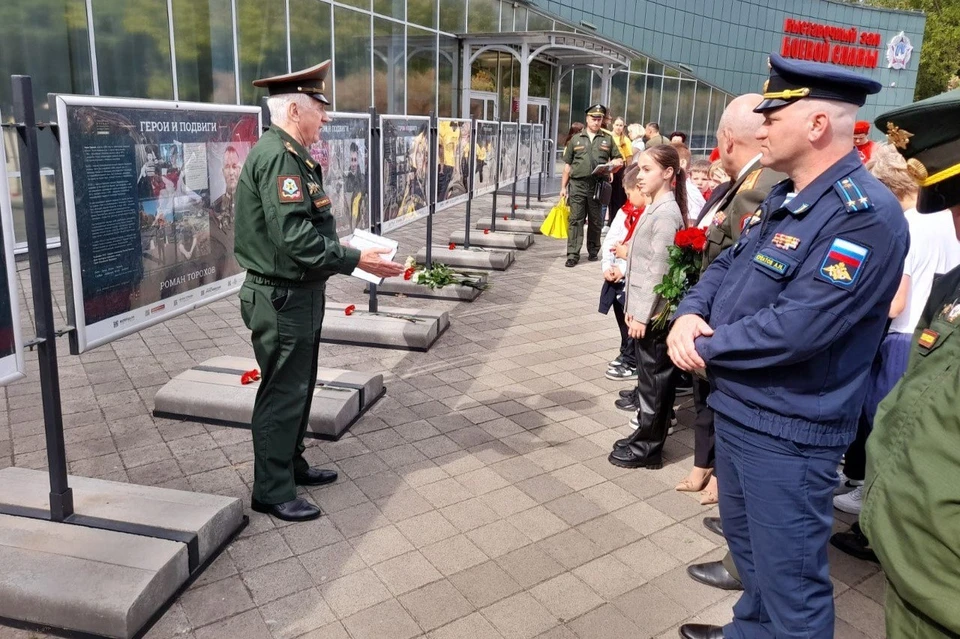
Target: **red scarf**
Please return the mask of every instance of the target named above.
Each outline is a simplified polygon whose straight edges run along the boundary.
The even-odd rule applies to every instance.
[[[628,232],[623,241],[623,243],[628,242],[631,238],[637,223],[639,220],[645,208],[645,207],[636,208],[628,201],[621,207],[621,211],[626,214],[625,226]]]

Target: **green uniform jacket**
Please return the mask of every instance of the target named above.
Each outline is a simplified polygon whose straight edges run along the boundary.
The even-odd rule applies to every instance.
[[[867,464],[864,507],[860,516],[861,526],[879,558],[887,579],[898,596],[924,617],[960,636],[960,411],[960,267],[956,267],[934,285],[914,337],[906,374],[879,406],[874,429],[867,442]]]
[[[758,160],[746,170],[743,174],[733,185],[721,201],[707,231],[708,243],[704,254],[703,267],[704,271],[723,251],[737,242],[746,222],[758,209],[774,185],[788,177],[786,175],[761,166]]]
[[[235,254],[240,265],[253,274],[284,281],[285,286],[320,287],[333,274],[350,274],[358,264],[361,255],[358,250],[341,245],[336,232],[336,223],[331,211],[331,200],[324,192],[321,169],[302,146],[274,125],[261,138],[251,151],[243,165],[235,197]]]
[[[620,152],[612,136],[601,131],[597,133],[592,142],[586,130],[570,138],[565,148],[563,156],[564,162],[570,165],[570,179],[577,179],[591,178],[593,170],[599,165],[621,157]]]

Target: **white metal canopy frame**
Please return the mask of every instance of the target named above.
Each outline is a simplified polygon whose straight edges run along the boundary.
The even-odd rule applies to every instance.
[[[526,123],[529,87],[529,71],[531,62],[538,59],[557,68],[552,108],[552,138],[557,140],[558,130],[561,78],[568,72],[577,67],[591,68],[601,77],[601,102],[609,104],[611,81],[615,73],[629,68],[631,60],[642,56],[638,52],[595,35],[560,31],[539,31],[535,32],[485,33],[459,34],[463,49],[462,85],[465,89],[471,86],[472,66],[475,60],[487,52],[501,52],[514,56],[520,65],[519,108],[519,123]],[[461,113],[469,113],[470,91],[463,90]]]

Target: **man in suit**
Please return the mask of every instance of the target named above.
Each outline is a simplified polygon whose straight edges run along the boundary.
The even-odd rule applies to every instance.
[[[753,112],[753,108],[764,98],[758,94],[745,94],[733,100],[724,111],[718,124],[717,136],[720,159],[724,170],[732,177],[725,192],[704,206],[696,222],[697,226],[707,229],[708,242],[703,261],[703,270],[724,251],[738,240],[743,226],[759,207],[772,187],[787,176],[760,164],[760,142],[754,134],[763,123],[763,115]],[[714,412],[706,404],[711,385],[699,376],[694,383],[694,396],[696,419],[694,424],[695,440],[694,475],[699,470],[703,475],[714,467]],[[728,552],[723,560],[691,565],[687,574],[701,583],[727,590],[742,589],[736,569]],[[720,518],[713,517],[703,520],[708,530],[721,534]],[[700,480],[699,485],[703,485],[702,477],[692,477]]]

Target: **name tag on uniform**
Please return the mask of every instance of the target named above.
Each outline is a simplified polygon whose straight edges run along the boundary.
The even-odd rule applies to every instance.
[[[754,262],[767,269],[779,275],[784,275],[790,266],[784,262],[769,256],[761,252],[758,252],[753,259]]]
[[[925,329],[920,336],[918,340],[918,345],[922,348],[928,350],[932,348],[936,343],[939,337],[939,333],[930,329]]]
[[[329,197],[325,196],[313,200],[313,203],[316,208],[320,208],[331,205],[331,201]]]
[[[584,146],[580,145],[578,146],[574,146],[574,150],[575,152],[584,150],[585,148]]]

